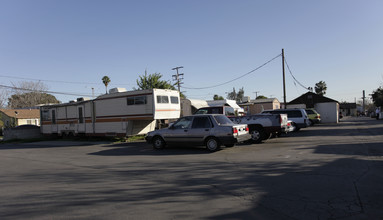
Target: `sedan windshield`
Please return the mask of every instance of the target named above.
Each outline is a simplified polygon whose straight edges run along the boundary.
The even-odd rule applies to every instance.
[[[214,117],[215,119],[219,125],[223,125],[225,124],[230,125],[234,124],[230,119],[223,115],[215,115]]]

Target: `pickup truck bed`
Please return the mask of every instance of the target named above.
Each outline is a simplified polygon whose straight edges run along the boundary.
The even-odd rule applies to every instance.
[[[249,128],[249,132],[252,136],[252,142],[259,143],[263,140],[267,139],[273,134],[279,134],[285,131],[287,124],[288,119],[287,114],[256,114],[247,116],[229,117],[234,123],[241,124],[247,124]]]

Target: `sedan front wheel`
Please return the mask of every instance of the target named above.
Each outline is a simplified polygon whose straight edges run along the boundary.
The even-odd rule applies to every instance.
[[[158,136],[155,136],[153,139],[153,148],[156,149],[162,149],[164,148],[166,144],[164,140],[163,141],[162,137]]]

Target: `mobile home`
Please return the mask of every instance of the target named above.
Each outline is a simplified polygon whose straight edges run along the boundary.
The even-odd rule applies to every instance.
[[[89,136],[117,136],[122,137],[139,134],[144,134],[155,129],[157,127],[163,126],[168,120],[180,118],[180,99],[179,92],[174,90],[153,89],[145,90],[127,91],[123,89],[114,88],[110,90],[109,94],[102,95],[92,100],[81,98],[68,103],[53,105],[45,105],[40,108],[41,120],[41,131],[43,135],[74,136],[80,135]]]

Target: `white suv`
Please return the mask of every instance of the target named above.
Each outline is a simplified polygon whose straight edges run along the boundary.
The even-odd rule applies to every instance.
[[[276,109],[272,110],[266,110],[261,113],[280,114],[287,114],[288,116],[288,120],[291,120],[296,128],[295,131],[297,131],[301,129],[301,128],[305,128],[309,126],[310,124],[310,122],[307,114],[305,110],[306,109]]]

